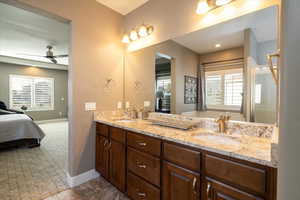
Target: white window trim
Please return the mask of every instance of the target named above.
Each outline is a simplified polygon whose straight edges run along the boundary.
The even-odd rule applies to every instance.
[[[242,106],[228,105],[211,105],[207,103],[206,102],[206,106],[208,110],[217,110],[234,111],[240,111],[241,107]],[[207,75],[211,76],[212,75],[222,75],[223,78],[224,76],[224,75],[228,73],[229,70],[220,70],[218,71],[209,71],[205,72],[205,82],[206,80]],[[231,72],[234,73],[243,73],[243,69],[237,68],[239,69],[230,69]],[[222,83],[223,85],[223,80]],[[206,93],[205,95],[207,95]]]
[[[38,79],[38,78],[42,79],[46,79],[47,80],[52,81],[53,85],[51,92],[51,100],[52,104],[50,108],[44,108],[46,109],[38,108],[32,108],[25,111],[25,112],[44,111],[53,111],[55,106],[54,107],[55,101],[54,103],[55,97],[54,89],[55,85],[54,78],[48,77],[33,76],[21,75],[10,74],[9,77],[9,108],[11,109],[15,109],[12,105],[12,89],[11,91],[12,84],[12,79],[13,77],[26,78],[30,78],[34,79],[34,78]]]

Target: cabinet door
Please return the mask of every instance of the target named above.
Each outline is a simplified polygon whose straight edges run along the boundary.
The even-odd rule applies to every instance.
[[[109,154],[107,149],[106,148],[108,142],[107,138],[97,134],[96,137],[96,169],[101,175],[103,177],[107,179],[108,179],[108,173],[109,165],[108,167],[109,161]]]
[[[202,195],[202,199],[207,200],[263,200],[263,199],[239,190],[237,189],[222,183],[209,178],[206,178],[204,183],[203,186]]]
[[[110,182],[120,190],[120,191],[125,192],[125,179],[126,165],[125,167],[126,162],[125,161],[126,157],[126,152],[125,145],[122,144],[113,140],[112,139],[109,145],[110,157],[110,168],[109,172],[110,176]]]
[[[177,166],[173,164],[164,161],[163,166],[163,200],[199,200],[200,188],[200,174],[191,171]]]

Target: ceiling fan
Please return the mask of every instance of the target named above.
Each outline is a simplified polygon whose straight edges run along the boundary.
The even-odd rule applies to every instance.
[[[38,57],[43,57],[49,59],[52,63],[57,64],[57,62],[56,58],[61,58],[68,57],[68,55],[67,54],[61,55],[54,55],[52,50],[53,48],[53,46],[49,45],[45,48],[49,49],[46,51],[46,55],[44,56],[37,55],[23,54],[18,54],[21,55],[31,56]]]

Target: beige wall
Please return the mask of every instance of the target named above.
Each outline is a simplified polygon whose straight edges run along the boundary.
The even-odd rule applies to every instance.
[[[154,111],[155,93],[155,57],[156,53],[161,53],[172,57],[171,73],[172,75],[172,85],[171,108],[172,113],[179,113],[196,110],[196,104],[184,104],[184,77],[185,75],[197,77],[197,67],[199,63],[199,58],[198,54],[170,40],[159,44],[133,52],[127,52],[125,70],[125,100],[138,107],[142,107],[144,101],[151,101],[151,107]],[[141,84],[139,89],[135,89],[135,82],[140,82]]]
[[[232,3],[230,5],[235,7],[235,13],[222,14],[224,8],[222,7],[211,12],[207,15],[197,15],[196,11],[198,0],[180,0],[176,1],[172,0],[151,0],[144,5],[125,16],[125,30],[128,31],[144,22],[144,23],[153,25],[155,29],[151,36],[141,40],[132,43],[129,47],[131,49],[136,49],[147,46],[150,46],[185,34],[229,20],[254,11],[260,9],[279,4],[280,0],[257,0],[258,4],[251,4],[252,0],[239,0]]]
[[[67,104],[68,100],[67,97],[67,93],[68,71],[64,70],[58,70],[41,68],[33,67],[22,66],[13,64],[1,63],[0,61],[0,100],[5,102],[8,107],[9,103],[9,75],[17,75],[34,76],[54,78],[54,110],[46,111],[27,111],[26,114],[30,115],[35,121],[63,118],[67,118]],[[60,99],[64,98],[64,100]],[[61,111],[61,115],[59,114]]]
[[[236,59],[244,58],[244,52],[243,47],[235,47],[237,48],[233,48],[219,51],[205,54],[201,54],[200,57],[200,63],[205,63],[222,61]]]
[[[300,82],[299,76],[300,72],[300,58],[299,54],[300,50],[300,40],[299,36],[300,26],[299,20],[294,20],[299,18],[300,0],[286,0],[282,2],[282,25],[281,29],[282,33],[281,48],[281,81],[280,88],[281,86],[280,97],[280,120],[279,125],[280,129],[279,142],[279,161],[280,159],[278,178],[278,200],[300,200],[300,194],[299,185],[300,175],[299,171],[300,167],[299,151],[300,141],[300,136],[299,132],[300,128],[300,108],[299,104],[300,100],[299,86]]]
[[[123,68],[122,60],[123,52],[123,47],[120,41],[122,33],[123,17],[119,14],[93,0],[85,1],[87,0],[21,0],[17,1],[7,0],[0,0],[23,6],[26,5],[30,8],[36,8],[35,11],[42,11],[41,13],[46,14],[43,11],[62,17],[71,21],[71,31],[69,85],[69,106],[70,110],[69,115],[70,122],[69,141],[69,172],[71,176],[75,176],[89,170],[94,169],[95,142],[94,138],[95,134],[92,118],[92,112],[88,112],[84,110],[84,102],[97,102],[97,110],[112,109],[116,107],[117,101],[122,100],[123,96],[123,84],[122,86]],[[114,84],[110,91],[105,90],[104,86],[106,78],[113,78]]]

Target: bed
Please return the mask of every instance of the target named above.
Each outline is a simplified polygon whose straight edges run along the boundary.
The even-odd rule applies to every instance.
[[[13,147],[23,145],[21,146],[27,145],[25,146],[32,147],[39,146],[41,141],[45,136],[44,132],[41,129],[31,118],[24,114],[4,114],[0,115],[0,149],[6,148],[9,147]]]

